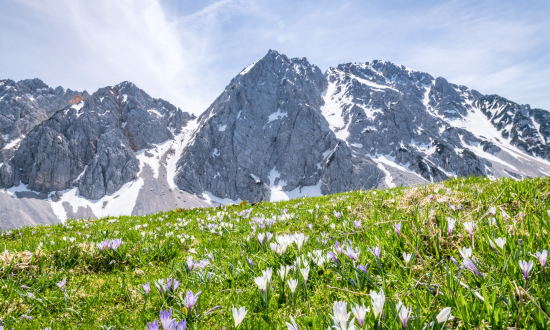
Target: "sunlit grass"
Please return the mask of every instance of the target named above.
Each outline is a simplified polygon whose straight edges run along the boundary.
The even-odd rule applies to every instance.
[[[0,316],[6,329],[108,329],[142,329],[159,317],[160,311],[173,309],[171,319],[186,320],[187,329],[231,329],[235,327],[234,316],[240,319],[239,308],[244,306],[246,313],[238,329],[287,329],[287,323],[293,327],[291,315],[299,329],[326,329],[334,325],[333,316],[346,318],[345,311],[349,312],[348,327],[354,316],[351,309],[364,304],[366,311],[363,329],[402,329],[402,318],[410,317],[406,323],[406,329],[453,329],[492,328],[549,329],[550,300],[547,277],[535,252],[549,249],[550,180],[546,177],[519,181],[508,179],[493,181],[482,178],[467,178],[411,188],[402,187],[385,190],[360,191],[273,203],[232,205],[216,209],[179,210],[142,217],[126,217],[71,221],[55,226],[26,227],[0,234]],[[375,317],[371,295],[372,291],[384,293],[383,312]],[[534,262],[526,281],[519,261]],[[189,309],[188,291],[200,292],[195,306]],[[437,317],[446,319],[449,306],[454,319],[439,323]],[[468,223],[473,223],[472,235],[467,231]],[[362,321],[355,319],[355,327],[360,328]],[[380,246],[380,258],[375,257]]]

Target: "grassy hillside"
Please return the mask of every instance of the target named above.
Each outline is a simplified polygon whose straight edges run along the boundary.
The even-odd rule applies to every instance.
[[[176,319],[172,326],[182,328],[184,318],[187,329],[234,329],[235,325],[232,307],[244,307],[246,314],[238,329],[287,329],[292,316],[299,329],[326,329],[337,321],[340,327],[374,329],[409,329],[529,328],[550,329],[550,272],[545,271],[535,253],[550,249],[550,195],[550,178],[493,181],[470,177],[422,187],[352,192],[313,198],[301,198],[285,202],[235,205],[214,209],[177,210],[144,217],[125,217],[72,221],[56,226],[29,227],[0,234],[0,315],[5,329],[144,329],[148,323],[160,318],[161,311],[172,309],[172,315],[164,320]],[[368,309],[364,317],[356,311],[356,303]],[[148,282],[150,287],[148,295],[144,287]],[[472,234],[465,228],[473,224]],[[293,294],[288,283],[296,287]]]

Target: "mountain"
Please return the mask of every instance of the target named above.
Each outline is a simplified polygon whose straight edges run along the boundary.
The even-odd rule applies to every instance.
[[[198,207],[221,203],[286,199],[299,196],[327,194],[351,190],[409,185],[442,180],[452,176],[525,177],[550,175],[550,115],[548,111],[517,104],[497,95],[485,95],[466,87],[385,61],[341,64],[324,72],[304,58],[289,58],[272,50],[239,73],[205,112],[197,118],[161,99],[154,99],[130,82],[100,89],[93,94],[49,87],[38,79],[18,81],[0,80],[0,143],[1,151],[0,180],[0,229],[36,223],[52,223],[72,217],[96,217],[125,214],[147,214],[178,207]]]

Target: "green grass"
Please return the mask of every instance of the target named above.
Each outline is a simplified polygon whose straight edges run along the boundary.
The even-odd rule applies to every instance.
[[[352,304],[363,303],[371,309],[367,314],[365,329],[377,328],[369,292],[383,290],[386,297],[380,329],[402,329],[396,310],[398,300],[411,309],[412,317],[406,329],[508,329],[550,329],[549,274],[544,275],[534,253],[549,248],[550,178],[540,178],[523,180],[468,178],[412,188],[403,187],[384,190],[360,191],[273,203],[232,205],[216,209],[179,210],[142,217],[126,217],[68,221],[64,225],[29,227],[0,234],[0,316],[6,329],[141,329],[158,317],[162,309],[173,308],[173,317],[179,320],[187,317],[188,329],[234,329],[231,308],[245,306],[247,314],[239,329],[286,329],[292,315],[301,329],[326,329],[331,326],[334,301],[345,301],[349,313]],[[267,231],[276,235],[303,233],[310,237],[299,251],[295,242],[281,255],[272,252],[268,243],[260,244],[256,234]],[[282,286],[277,270],[283,265],[293,265],[299,257],[300,268],[311,267],[306,285],[299,271],[291,270],[287,277],[300,280],[294,301],[287,285]],[[360,249],[359,262],[354,262],[343,253],[338,256],[339,264],[328,260],[318,267],[315,254],[324,256],[334,248],[335,240]],[[458,250],[464,247],[472,247],[477,267],[483,276],[458,268],[451,260],[451,256],[461,263],[463,259]],[[269,267],[274,270],[267,305],[253,280]],[[153,282],[171,277],[182,281],[175,294],[160,294]],[[123,242],[116,251],[97,249],[97,242],[121,238]],[[185,293],[201,291],[196,309],[189,311],[185,307]],[[444,307],[451,307],[455,318],[445,324],[434,322],[436,316]],[[534,265],[526,284],[518,260],[533,261]],[[503,249],[492,250],[488,239],[507,238]],[[472,242],[462,223],[476,221]],[[188,256],[195,261],[209,260],[191,271],[187,265]],[[447,233],[448,218],[456,218],[456,227],[449,237]],[[379,245],[382,251],[380,261],[367,248]],[[277,220],[261,229],[258,218]],[[146,300],[142,285],[148,282],[152,286]],[[403,252],[414,254],[408,265],[404,262]],[[393,225],[402,223],[401,235],[396,234]],[[55,284],[66,278],[65,292]],[[368,275],[358,269],[358,265],[367,265]],[[497,209],[495,217],[489,211],[491,205]],[[358,229],[352,223],[359,220],[362,226]],[[217,306],[222,306],[210,313],[205,312]],[[254,262],[252,268],[247,261],[248,257]],[[343,213],[338,220],[334,212]],[[251,223],[257,228],[254,235]]]

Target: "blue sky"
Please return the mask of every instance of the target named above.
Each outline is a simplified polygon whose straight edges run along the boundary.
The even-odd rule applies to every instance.
[[[485,94],[498,94],[517,102],[550,110],[550,1],[417,1],[317,0],[313,1],[259,0],[116,0],[19,0],[0,2],[0,79],[9,78],[15,80],[38,77],[50,85],[93,92],[99,88],[130,80],[152,96],[164,98],[185,110],[198,114],[205,110],[238,72],[273,49],[292,57],[305,57],[323,70],[341,63],[385,60],[430,73],[434,77],[442,76],[454,83],[468,86]]]

